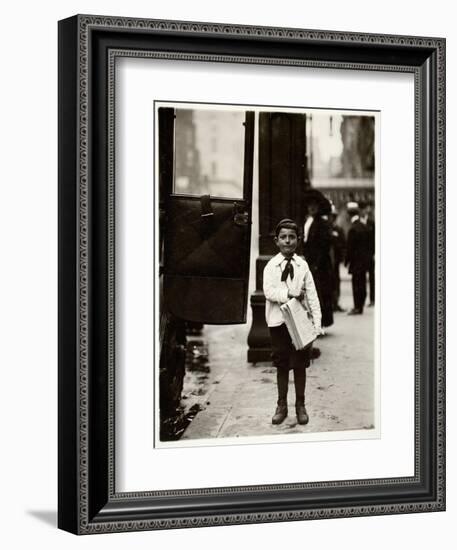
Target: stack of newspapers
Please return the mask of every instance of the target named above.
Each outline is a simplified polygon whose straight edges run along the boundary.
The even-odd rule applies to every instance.
[[[293,298],[281,306],[281,310],[293,344],[296,350],[302,350],[311,344],[317,337],[317,333],[309,313],[298,299]]]

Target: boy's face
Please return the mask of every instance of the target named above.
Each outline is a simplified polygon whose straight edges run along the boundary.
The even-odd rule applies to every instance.
[[[275,242],[281,253],[286,257],[291,257],[294,253],[297,247],[298,242],[298,238],[296,233],[294,229],[281,228],[277,237],[275,237]]]

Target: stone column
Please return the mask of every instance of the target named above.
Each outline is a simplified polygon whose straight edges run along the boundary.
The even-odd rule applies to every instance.
[[[256,289],[250,299],[253,314],[251,330],[248,336],[248,362],[253,363],[271,360],[270,338],[265,319],[265,299],[262,288],[263,269],[271,257],[278,252],[273,240],[275,227],[280,220],[287,217],[296,220],[301,226],[303,219],[303,191],[309,186],[306,165],[306,114],[278,112],[260,113],[259,120],[259,255],[256,261]]]

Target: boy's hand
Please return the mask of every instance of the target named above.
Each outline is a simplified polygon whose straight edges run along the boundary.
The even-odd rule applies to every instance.
[[[288,292],[289,297],[291,298],[295,298],[301,300],[303,299],[304,295],[304,294],[303,290],[297,291],[289,289]]]

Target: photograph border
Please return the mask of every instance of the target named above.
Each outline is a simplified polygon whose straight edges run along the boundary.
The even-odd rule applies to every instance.
[[[190,527],[445,510],[445,329],[444,280],[445,216],[445,39],[371,34],[77,15],[59,22],[59,446],[59,482],[58,527],[79,534]],[[273,485],[116,493],[114,485],[114,284],[114,66],[117,55],[187,61],[191,60],[357,70],[404,72],[414,73],[415,157],[415,476],[409,477]]]
[[[375,405],[375,394],[380,393],[380,354],[375,351],[375,339],[379,337],[379,329],[380,308],[378,308],[373,325],[373,361],[370,368],[375,378],[373,395],[372,422],[366,422],[370,427],[348,427],[326,431],[322,430],[287,434],[278,439],[278,434],[264,433],[246,435],[212,436],[195,438],[173,439],[161,441],[159,437],[160,427],[160,395],[159,370],[156,365],[154,380],[155,385],[154,398],[154,449],[173,449],[199,447],[278,443],[282,442],[293,443],[298,442],[360,440],[377,439],[381,437],[380,421],[374,421],[380,418],[380,403]],[[168,107],[176,109],[207,110],[245,112],[254,110],[256,117],[260,113],[283,113],[304,114],[316,116],[333,114],[338,115],[362,117],[373,117],[375,121],[376,146],[374,144],[375,158],[380,157],[380,131],[381,109],[330,107],[314,107],[291,105],[244,103],[228,103],[204,101],[191,101],[160,99],[153,99],[156,133],[154,140],[155,158],[158,159],[158,143],[160,139],[157,128],[157,110],[161,107]],[[113,87],[115,83],[119,86],[119,78],[114,79],[116,60],[127,55],[125,50],[109,52],[114,58],[110,63],[110,83],[109,96],[114,106],[114,94]],[[110,153],[109,157],[112,167],[110,174],[115,174],[115,162],[119,162],[119,152],[116,160]],[[373,171],[373,192],[376,197],[375,189],[379,186],[379,170],[376,176]],[[115,194],[115,180],[110,178],[110,192]],[[154,169],[156,180],[159,176],[158,161],[156,161]],[[154,214],[158,216],[159,210],[157,195]],[[145,58],[144,53],[138,50],[136,57]],[[251,361],[247,361],[255,366],[262,361]],[[251,269],[251,277],[255,278],[255,269]],[[236,197],[224,197],[226,199],[236,201]],[[158,272],[157,269],[155,285],[157,286]],[[159,342],[159,334],[156,334],[156,342]],[[251,238],[254,242],[254,228]],[[376,217],[381,214],[378,210]]]

